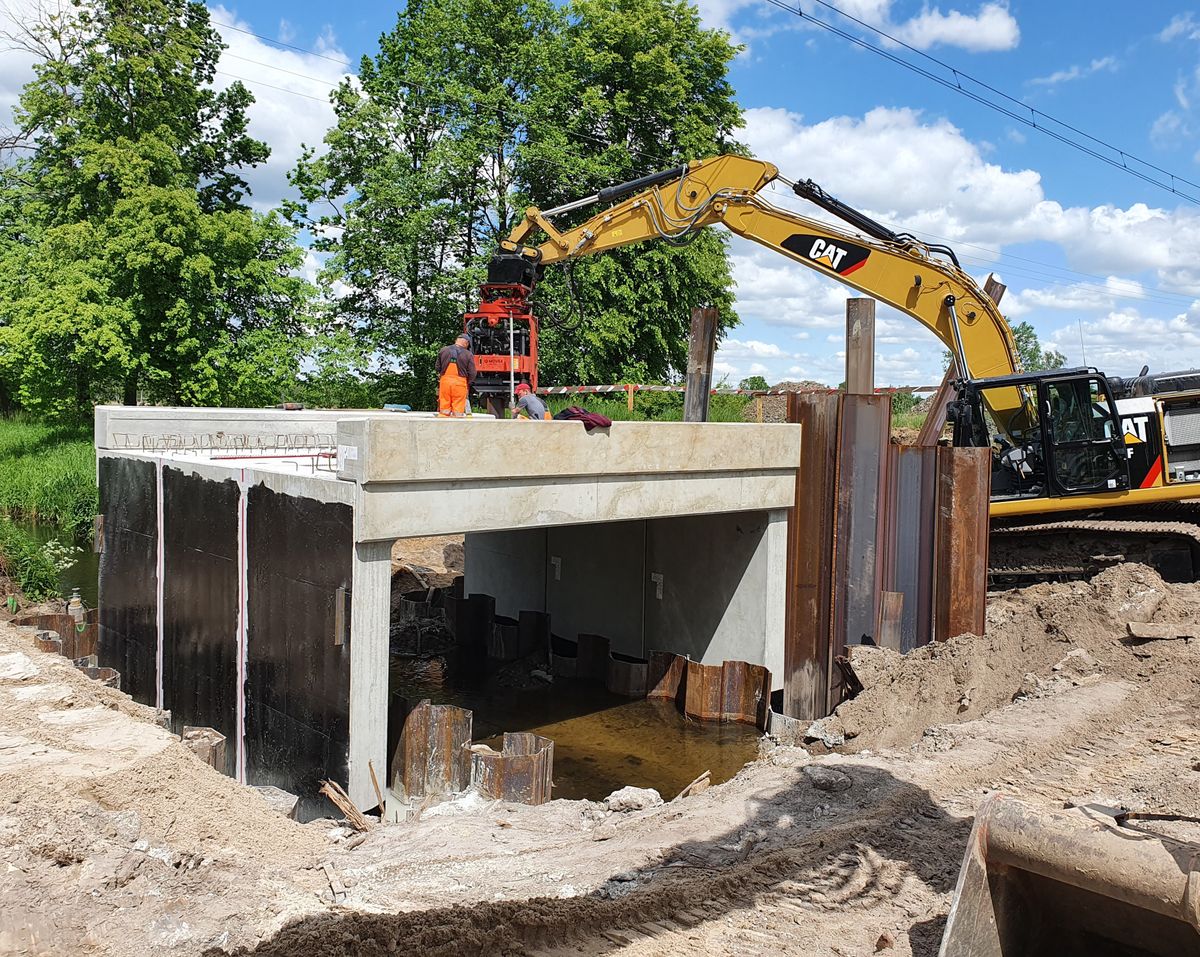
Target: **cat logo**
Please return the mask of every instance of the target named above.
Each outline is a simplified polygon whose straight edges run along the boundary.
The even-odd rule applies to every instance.
[[[1126,444],[1137,444],[1147,441],[1146,433],[1149,416],[1143,415],[1141,416],[1127,417],[1122,419],[1122,430],[1124,434],[1124,440]]]
[[[849,243],[831,240],[824,237],[808,234],[795,234],[782,241],[780,245],[785,249],[798,257],[825,268],[841,276],[849,275],[861,267],[866,261],[870,253],[869,249]]]

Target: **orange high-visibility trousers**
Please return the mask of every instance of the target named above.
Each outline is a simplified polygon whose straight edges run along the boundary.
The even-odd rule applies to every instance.
[[[439,380],[439,394],[438,409],[439,415],[448,416],[464,416],[467,410],[468,396],[468,384],[467,379],[460,375],[456,363],[450,362]]]

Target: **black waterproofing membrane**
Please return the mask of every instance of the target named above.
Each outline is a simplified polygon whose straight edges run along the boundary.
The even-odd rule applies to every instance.
[[[172,731],[179,734],[185,726],[211,727],[227,739],[225,774],[236,775],[238,649],[238,518],[239,490],[235,480],[216,481],[164,466],[162,483],[164,503],[163,672],[164,707],[170,710]]]
[[[121,676],[121,688],[140,703],[155,706],[157,695],[157,630],[156,609],[157,587],[157,496],[154,463],[121,457],[100,457],[99,464],[100,512],[103,518],[103,548],[99,560],[99,590],[100,594],[98,656],[100,665],[117,670]]]
[[[351,506],[280,494],[260,485],[249,489],[247,515],[248,557],[248,650],[246,696],[246,728],[247,782],[257,785],[275,785],[300,796],[299,817],[305,821],[332,811],[317,794],[322,778],[346,782],[348,773],[350,664],[349,611],[353,541]]]

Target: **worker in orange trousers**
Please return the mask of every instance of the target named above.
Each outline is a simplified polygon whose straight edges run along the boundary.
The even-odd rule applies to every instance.
[[[437,364],[439,379],[438,413],[442,416],[463,416],[467,415],[469,395],[476,376],[476,368],[473,354],[470,350],[470,338],[464,334],[457,337],[455,343],[442,348],[439,353]]]

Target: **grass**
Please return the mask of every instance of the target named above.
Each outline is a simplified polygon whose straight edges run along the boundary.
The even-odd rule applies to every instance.
[[[39,544],[5,518],[0,517],[0,572],[18,586],[26,598],[36,602],[61,597],[58,570],[53,561]]]
[[[0,512],[37,521],[48,521],[75,537],[90,533],[98,508],[98,493],[95,477],[95,455],[90,430],[85,427],[44,424],[31,419],[17,418],[0,419]]]

